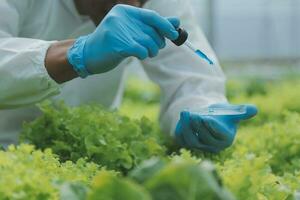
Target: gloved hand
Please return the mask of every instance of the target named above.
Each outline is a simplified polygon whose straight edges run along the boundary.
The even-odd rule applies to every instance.
[[[209,152],[216,153],[232,145],[236,134],[238,124],[241,120],[245,120],[251,118],[257,114],[257,108],[252,105],[240,105],[220,104],[216,104],[209,107],[210,108],[231,108],[238,109],[244,107],[246,112],[242,114],[230,115],[203,115],[186,111],[181,112],[180,120],[177,124],[175,134],[176,142],[183,147],[189,148],[193,148],[198,149]]]
[[[160,49],[164,48],[166,44],[165,38],[172,40],[178,39],[179,35],[176,29],[180,24],[179,19],[175,17],[169,18],[165,18],[161,16],[154,11],[139,8],[126,5],[116,5],[107,15],[93,33],[87,36],[80,37],[68,51],[68,60],[78,74],[83,78],[90,74],[94,74],[103,73],[113,69],[121,63],[126,58],[132,56],[142,60],[148,57],[153,57],[157,55]]]

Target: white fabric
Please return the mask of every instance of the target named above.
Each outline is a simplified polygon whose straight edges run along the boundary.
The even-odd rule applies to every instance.
[[[125,67],[131,62],[132,58],[126,60],[116,69],[107,73],[90,77],[85,80],[78,78],[60,86],[51,79],[45,70],[44,61],[47,50],[52,43],[58,40],[74,38],[87,34],[93,31],[95,27],[91,20],[78,14],[72,0],[0,0],[0,110],[0,144],[16,143],[23,122],[32,120],[41,114],[34,104],[50,97],[63,100],[69,105],[75,106],[92,102],[97,102],[109,107],[118,107],[122,98]],[[156,58],[147,60],[141,63],[150,78],[160,86],[162,90],[160,122],[164,132],[173,133],[181,110],[187,108],[194,110],[207,105],[227,101],[224,94],[224,85],[225,79],[223,73],[218,64],[214,66],[209,65],[185,47],[177,47],[170,43],[167,48],[162,51]],[[190,40],[216,61],[215,55],[197,24],[192,13],[190,0],[150,0],[144,7],[158,11],[163,16],[180,16],[183,25],[190,33]]]

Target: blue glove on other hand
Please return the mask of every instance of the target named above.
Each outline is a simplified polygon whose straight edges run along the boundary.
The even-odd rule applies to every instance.
[[[101,23],[93,33],[87,36],[80,37],[69,50],[67,57],[70,63],[78,74],[83,78],[91,74],[97,74],[106,72],[115,68],[126,58],[132,56],[142,60],[148,57],[153,57],[157,55],[160,49],[164,48],[166,44],[165,38],[172,40],[178,39],[179,35],[176,29],[180,24],[179,19],[175,17],[171,18],[164,18],[154,11],[121,4],[115,6],[102,21]]]
[[[195,113],[186,111],[181,112],[181,116],[176,128],[175,135],[177,143],[183,147],[189,148],[193,148],[198,149],[209,152],[216,153],[232,145],[236,134],[237,128],[238,123],[242,120],[246,120],[253,117],[257,114],[257,108],[252,105],[241,105],[219,104],[208,107],[213,109],[215,108],[228,109],[236,109],[245,108],[245,112],[240,114],[228,115],[200,115],[199,113]]]

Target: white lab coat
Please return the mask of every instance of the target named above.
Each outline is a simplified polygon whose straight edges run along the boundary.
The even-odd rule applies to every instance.
[[[119,106],[122,98],[126,66],[132,62],[133,58],[127,59],[113,71],[83,79],[78,78],[60,86],[48,76],[44,65],[45,55],[50,45],[55,41],[73,38],[90,33],[96,28],[89,18],[79,15],[72,0],[0,0],[0,132],[0,144],[16,143],[23,122],[35,119],[40,113],[38,109],[34,104],[48,98],[53,98],[63,100],[69,105],[75,106],[92,102],[98,102],[108,107],[115,108]],[[224,86],[225,79],[222,71],[218,64],[211,66],[194,54],[186,47],[177,47],[170,43],[157,57],[140,62],[150,79],[159,85],[162,91],[161,104],[160,123],[164,131],[173,134],[181,110],[186,109],[195,110],[214,103],[226,102]],[[190,39],[194,44],[205,52],[217,62],[216,56],[208,43],[201,30],[197,25],[193,13],[190,0],[150,0],[144,7],[155,10],[165,16],[177,16],[181,18],[183,27],[187,29],[190,34]]]

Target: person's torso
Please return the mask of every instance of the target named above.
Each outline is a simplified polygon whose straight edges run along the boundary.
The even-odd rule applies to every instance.
[[[23,23],[19,36],[45,40],[58,40],[73,39],[83,35],[86,35],[94,31],[96,27],[88,17],[80,16],[75,7],[73,0],[51,0],[44,1],[36,0],[32,0],[29,13]],[[77,78],[62,85],[61,90],[61,94],[55,97],[55,99],[60,99],[65,101],[69,105],[79,105],[84,103],[95,102],[100,103],[108,107],[112,105],[122,81],[122,78],[124,67],[119,67],[107,73],[89,77],[86,79]]]

